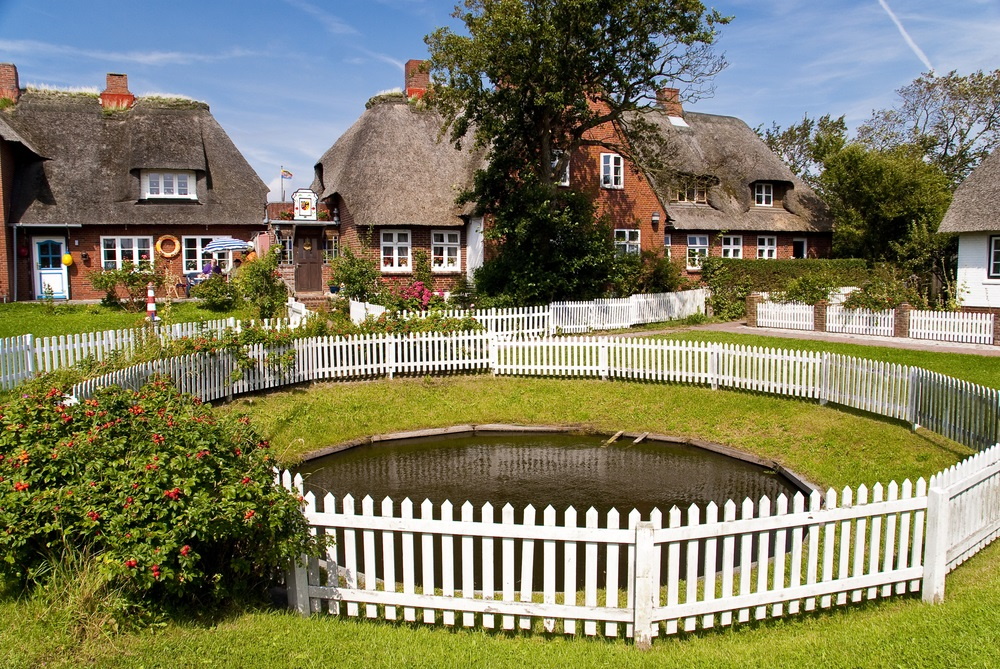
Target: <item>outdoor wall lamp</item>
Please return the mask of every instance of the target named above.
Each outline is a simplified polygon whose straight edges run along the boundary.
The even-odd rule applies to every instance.
[[[656,230],[660,222],[660,216],[659,212],[653,211],[651,218],[652,229]]]
[[[89,262],[90,258],[89,253],[87,252],[82,252],[81,255],[81,259],[85,262]]]
[[[339,208],[335,206],[332,211],[333,216],[332,221],[333,225],[338,226],[340,225]]]

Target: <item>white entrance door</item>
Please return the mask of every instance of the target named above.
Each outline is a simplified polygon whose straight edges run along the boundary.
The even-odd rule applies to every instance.
[[[34,258],[35,267],[34,276],[35,295],[36,299],[42,299],[46,297],[47,288],[51,290],[51,296],[56,299],[68,299],[68,277],[67,268],[62,263],[62,257],[65,252],[64,240],[60,238],[40,238],[33,238]]]

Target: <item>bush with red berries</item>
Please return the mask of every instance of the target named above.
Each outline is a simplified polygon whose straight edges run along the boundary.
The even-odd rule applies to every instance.
[[[220,602],[232,596],[261,591],[293,559],[322,550],[308,531],[298,496],[274,484],[274,458],[247,418],[214,413],[195,398],[179,394],[170,383],[157,379],[136,392],[107,386],[90,399],[76,403],[64,396],[63,387],[24,386],[16,397],[0,408],[0,578],[26,585],[43,581],[45,569],[68,550],[96,557],[103,575],[127,596],[148,606],[196,600],[203,604]]]

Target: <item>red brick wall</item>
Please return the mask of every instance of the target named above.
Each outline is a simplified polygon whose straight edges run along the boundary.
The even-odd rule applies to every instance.
[[[103,298],[104,294],[91,286],[89,275],[101,268],[101,249],[100,240],[102,236],[151,236],[154,244],[165,234],[170,234],[182,242],[185,236],[211,237],[220,236],[232,236],[246,239],[259,229],[242,226],[218,226],[206,231],[205,226],[179,226],[166,231],[155,226],[130,226],[126,228],[119,226],[88,226],[81,228],[63,228],[18,230],[18,246],[23,245],[30,249],[30,238],[34,236],[67,237],[67,250],[74,259],[68,270],[70,300],[95,300]],[[18,257],[18,300],[34,300],[33,273],[31,269],[31,255],[25,258]],[[165,266],[167,273],[178,277],[183,276],[183,251],[168,260],[158,255],[155,262]],[[164,298],[168,292],[166,287],[156,294]],[[83,253],[88,253],[89,260],[83,260]]]
[[[20,90],[18,73],[15,65],[10,63],[0,63],[0,98],[7,98],[17,102],[20,96]]]

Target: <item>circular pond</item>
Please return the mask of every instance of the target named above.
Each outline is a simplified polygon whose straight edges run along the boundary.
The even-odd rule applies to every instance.
[[[694,503],[702,506],[713,501],[721,506],[730,498],[739,504],[745,498],[756,500],[765,495],[773,500],[782,493],[789,497],[800,490],[790,479],[762,466],[683,443],[647,440],[633,445],[631,438],[607,445],[604,437],[559,433],[485,433],[479,432],[414,439],[382,441],[349,449],[304,463],[297,469],[305,477],[306,487],[320,497],[329,492],[339,499],[349,494],[359,500],[368,494],[377,502],[388,496],[397,503],[408,497],[417,505],[428,498],[436,505],[449,499],[456,507],[469,500],[477,510],[487,501],[498,509],[509,502],[517,511],[532,503],[538,511],[550,504],[559,511],[571,506],[582,512],[593,506],[602,513],[613,507],[624,515],[634,508],[646,516],[655,506],[665,513],[674,505],[684,508]]]

